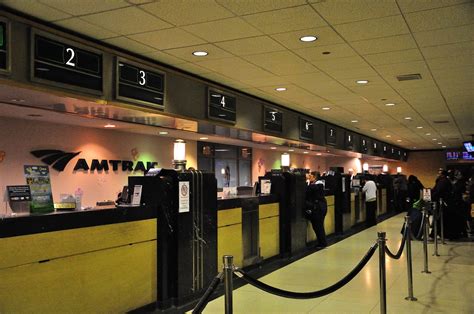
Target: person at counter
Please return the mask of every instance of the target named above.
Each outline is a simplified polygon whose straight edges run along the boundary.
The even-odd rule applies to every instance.
[[[317,237],[317,247],[322,248],[327,246],[327,244],[324,226],[324,220],[327,213],[327,204],[324,193],[324,185],[320,178],[320,174],[317,172],[310,172],[307,176],[309,183],[306,190],[305,199],[305,216],[311,223],[314,231]]]
[[[363,182],[362,192],[365,193],[366,215],[366,222],[368,228],[377,224],[376,218],[377,206],[377,188],[375,183],[371,178],[366,178]]]

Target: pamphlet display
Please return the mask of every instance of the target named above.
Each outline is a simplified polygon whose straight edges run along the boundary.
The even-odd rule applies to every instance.
[[[30,186],[28,185],[16,185],[14,186],[7,186],[7,190],[9,202],[18,202],[31,201],[31,193]]]
[[[143,185],[135,185],[133,191],[133,193],[131,201],[131,205],[135,206],[139,206],[141,202],[142,186]]]
[[[49,170],[48,166],[25,165],[24,170],[26,181],[31,191],[31,198],[30,209],[31,213],[48,213],[54,211],[54,204],[52,194],[51,183],[49,174]]]

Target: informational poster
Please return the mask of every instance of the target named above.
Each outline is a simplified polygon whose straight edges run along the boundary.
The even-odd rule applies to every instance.
[[[190,210],[190,205],[189,207],[190,199],[190,195],[189,197],[190,190],[189,185],[189,181],[182,181],[180,182],[179,183],[179,213],[189,212]]]
[[[135,206],[139,206],[141,204],[142,186],[143,185],[135,185],[133,189],[133,193],[131,201],[131,205]]]
[[[261,180],[261,194],[270,194],[271,190],[271,180],[269,180],[263,179],[265,180]]]
[[[431,189],[423,189],[423,200],[427,202],[430,202],[431,200]]]
[[[31,200],[30,209],[31,213],[48,213],[54,211],[54,204],[52,194],[51,185],[48,166],[25,165],[24,170],[26,181],[31,191]]]
[[[31,201],[31,193],[30,186],[28,185],[16,185],[14,186],[7,186],[8,197],[10,202],[18,202]]]

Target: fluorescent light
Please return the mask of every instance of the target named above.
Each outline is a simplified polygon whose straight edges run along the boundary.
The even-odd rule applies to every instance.
[[[166,135],[170,132],[166,131],[161,131],[160,130],[159,135]]]
[[[270,149],[275,150],[277,148],[275,147],[270,147]]]
[[[369,81],[367,80],[357,80],[356,83],[359,84],[368,84]]]
[[[390,138],[392,136],[390,135],[386,135],[387,138]]]
[[[352,123],[356,123],[360,121],[357,120],[351,120]]]
[[[422,129],[424,127],[422,126],[417,126],[417,129]]]
[[[397,142],[402,142],[402,140],[398,139]]]
[[[200,57],[207,56],[208,54],[208,52],[204,51],[194,51],[192,54],[195,56]]]
[[[403,119],[408,120],[412,120],[412,117],[406,117]]]
[[[443,145],[442,148],[446,148],[446,145]]]
[[[378,129],[375,128],[371,129],[371,131],[378,131],[376,130]]]
[[[385,106],[395,106],[395,103],[386,103]]]
[[[440,145],[443,143],[441,142],[436,143]]]
[[[103,128],[114,128],[117,126],[113,124],[107,124],[103,126],[105,127]]]
[[[437,139],[435,138],[431,139],[434,141],[437,141]]]
[[[288,90],[284,87],[279,87],[274,89],[277,91],[284,91]]]
[[[198,139],[203,140],[208,140],[208,137],[201,137]]]
[[[322,155],[322,153],[318,153],[315,155],[320,156]]]
[[[432,134],[430,133],[426,133],[427,134],[424,134],[428,136]]]
[[[300,39],[300,41],[305,42],[312,42],[317,40],[319,38],[316,36],[312,35],[308,35],[306,36],[302,36]]]
[[[329,110],[332,108],[328,107],[323,107],[320,109],[325,110]]]

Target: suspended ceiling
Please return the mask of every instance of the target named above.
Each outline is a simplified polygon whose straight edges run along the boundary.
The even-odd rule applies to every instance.
[[[158,1],[136,0],[0,0],[5,6],[54,24],[237,89],[359,132],[410,149],[428,149],[446,147],[458,147],[463,140],[469,140],[474,132],[474,57],[474,7],[471,1],[459,0],[234,0],[168,0]],[[396,75],[421,74],[422,80],[398,81]],[[317,35],[319,40],[312,42],[303,42],[298,39],[305,35]],[[191,52],[203,50],[209,53],[206,57],[194,57]],[[367,85],[358,85],[355,80],[369,80]],[[286,91],[277,92],[276,87],[285,87]],[[385,106],[392,102],[396,106]]]

